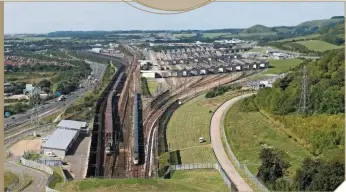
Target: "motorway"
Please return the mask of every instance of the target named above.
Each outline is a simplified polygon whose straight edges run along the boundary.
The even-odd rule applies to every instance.
[[[67,98],[63,101],[58,101],[55,99],[51,100],[47,102],[43,105],[40,107],[42,108],[37,111],[34,110],[36,109],[32,109],[25,111],[26,112],[20,114],[14,115],[8,118],[5,118],[5,130],[24,124],[30,123],[31,119],[31,116],[35,116],[39,118],[52,114],[59,109],[61,109],[68,106],[74,102],[77,98],[83,95],[96,86],[92,84],[92,81],[97,78],[99,83],[101,78],[102,80],[103,75],[105,72],[107,66],[103,64],[92,62],[85,60],[90,66],[92,69],[93,76],[94,77],[89,80],[85,80],[82,84],[85,88],[80,88],[74,92],[67,96]]]
[[[250,96],[254,94],[252,93],[248,94],[247,94],[240,96],[239,96],[228,101],[221,105],[215,112],[212,117],[210,127],[211,141],[214,152],[217,159],[221,166],[225,171],[228,176],[234,184],[239,192],[249,192],[253,191],[249,186],[239,174],[229,159],[229,158],[226,153],[226,150],[223,145],[221,135],[223,134],[223,130],[224,128],[222,127],[223,123],[222,123],[228,110],[233,104],[242,99]]]

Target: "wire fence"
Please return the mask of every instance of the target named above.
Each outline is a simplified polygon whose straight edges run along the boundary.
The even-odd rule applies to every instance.
[[[49,188],[49,184],[54,180],[53,171],[50,167],[33,161],[25,159],[26,158],[21,157],[21,164],[25,166],[40,170],[45,172],[49,175],[48,178],[45,189],[46,189],[46,192],[57,192],[59,191]]]
[[[231,157],[233,162],[232,163],[234,162],[239,169],[241,169],[241,170],[246,176],[248,178],[256,185],[258,189],[265,192],[269,192],[268,188],[261,183],[255,175],[251,173],[251,171],[247,168],[246,164],[242,164],[241,161],[240,163],[232,151],[230,147],[228,142],[227,142],[224,125],[222,124],[223,133],[222,134],[223,139],[225,142],[223,143],[226,143],[227,150]],[[226,114],[223,114],[221,119],[224,119],[225,115]]]
[[[237,191],[235,186],[234,185],[231,180],[226,173],[219,163],[194,163],[190,164],[186,164],[170,165],[165,173],[164,172],[163,178],[169,178],[172,171],[185,170],[204,169],[216,169],[220,174],[220,175],[226,184],[230,192],[231,191]]]
[[[54,124],[49,124],[47,125],[35,128],[31,128],[24,130],[23,130],[17,134],[12,135],[7,137],[4,141],[5,147],[6,148],[13,143],[16,142],[21,139],[28,136],[33,135],[34,132],[36,132],[36,135],[39,134],[42,136],[48,135],[55,131],[55,127]]]

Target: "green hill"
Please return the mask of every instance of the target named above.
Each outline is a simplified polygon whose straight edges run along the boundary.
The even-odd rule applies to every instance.
[[[287,121],[286,123],[292,125],[298,122],[292,119],[302,117],[296,113],[299,105],[301,90],[302,73],[301,68],[304,63],[307,69],[308,83],[309,86],[307,94],[308,100],[308,109],[310,121],[309,124],[300,123],[300,129],[291,130],[311,145],[312,152],[316,154],[325,154],[324,156],[329,158],[338,154],[333,152],[337,151],[342,152],[344,145],[344,125],[338,123],[337,118],[343,118],[345,110],[344,106],[345,102],[345,90],[344,83],[345,67],[344,48],[336,50],[325,52],[323,57],[316,61],[306,61],[296,68],[284,78],[274,83],[273,88],[269,88],[261,89],[256,96],[252,99],[247,100],[247,104],[242,107],[246,108],[253,105],[260,110],[264,110],[282,122],[286,119],[292,120],[292,122]],[[326,119],[333,117],[335,121],[327,121]]]
[[[336,25],[337,26],[326,28],[328,27],[321,29],[320,33],[323,35],[320,38],[320,40],[326,41],[326,42],[337,45],[341,45],[344,44],[345,40],[345,23],[343,22],[341,22]]]
[[[273,33],[274,31],[270,28],[263,25],[255,25],[253,26],[248,28],[242,31],[242,33]]]

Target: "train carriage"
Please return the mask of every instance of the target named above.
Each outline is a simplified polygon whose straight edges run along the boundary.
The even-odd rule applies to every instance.
[[[138,132],[139,126],[139,100],[140,94],[138,93],[136,93],[134,99],[134,103],[133,108],[134,106],[133,113],[133,162],[136,166],[139,162],[139,130]]]

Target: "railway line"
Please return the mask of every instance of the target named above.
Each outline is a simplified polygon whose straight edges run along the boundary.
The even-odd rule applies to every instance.
[[[175,102],[192,97],[196,94],[207,90],[213,87],[218,87],[216,86],[227,84],[240,78],[244,75],[242,74],[232,76],[230,79],[225,78],[228,76],[222,76],[214,77],[210,79],[203,81],[194,83],[191,85],[195,87],[195,92],[188,88],[181,90],[176,93],[171,95],[167,98],[162,98],[164,99],[163,104],[158,109],[150,111],[150,114],[143,124],[144,128],[146,131],[148,136],[146,139],[147,142],[146,147],[146,159],[144,168],[145,170],[146,177],[150,177],[152,172],[151,166],[153,162],[152,159],[155,159],[151,156],[154,154],[151,149],[155,146],[152,145],[155,143],[155,133],[157,126],[158,121],[163,114],[167,109],[167,108]]]
[[[133,55],[126,58],[128,65],[120,67],[122,72],[117,72],[103,94],[101,96],[97,104],[92,141],[95,144],[93,149],[95,154],[93,158],[90,158],[88,172],[90,176],[93,171],[95,176],[102,176],[108,178],[148,178],[152,176],[151,174],[154,156],[154,150],[156,138],[157,123],[168,107],[181,100],[192,97],[196,94],[214,87],[226,84],[242,77],[244,73],[240,72],[231,75],[227,74],[216,74],[213,76],[201,76],[187,77],[182,81],[180,78],[180,84],[173,89],[171,88],[156,96],[144,110],[143,108],[140,95],[141,94],[140,67],[138,60],[139,56],[129,48],[129,52]],[[94,162],[94,169],[92,166]]]

